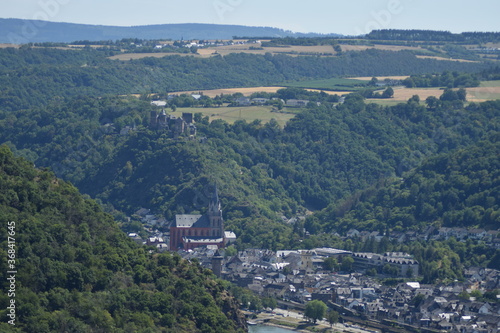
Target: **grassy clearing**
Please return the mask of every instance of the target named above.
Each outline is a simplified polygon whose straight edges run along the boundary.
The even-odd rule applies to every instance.
[[[366,99],[365,102],[366,104],[373,103],[378,104],[384,106],[394,106],[401,103],[403,103],[406,101],[391,99]]]
[[[380,81],[382,81],[386,79],[399,80],[403,80],[409,77],[410,76],[376,76],[376,78]],[[349,79],[360,80],[369,81],[373,77],[353,77]]]
[[[330,78],[332,79],[311,80],[295,82],[286,85],[290,87],[295,87],[313,89],[321,89],[333,91],[355,91],[364,88],[368,81],[364,80],[349,79],[341,78]]]
[[[208,116],[210,120],[221,119],[231,124],[238,120],[244,120],[248,122],[251,122],[258,119],[265,123],[269,122],[271,119],[275,119],[282,128],[290,119],[292,119],[299,110],[297,109],[284,109],[283,112],[274,112],[272,106],[250,106],[248,107],[225,107],[203,108],[178,108],[175,112],[171,113],[176,116],[181,116],[183,112],[200,113],[204,116]]]
[[[481,87],[467,88],[467,100],[471,102],[480,102],[490,100],[495,100],[500,99],[500,81],[486,81],[484,86],[482,82]]]
[[[480,87],[500,87],[500,80],[494,80],[490,81],[482,81],[480,85]]]

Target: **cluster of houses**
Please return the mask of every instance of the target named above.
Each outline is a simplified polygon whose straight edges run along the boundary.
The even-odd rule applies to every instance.
[[[233,256],[225,255],[225,250],[214,244],[195,248],[178,249],[178,253],[187,260],[197,259],[204,267],[212,269],[216,275],[237,285],[246,288],[263,297],[274,297],[288,304],[302,305],[311,300],[321,300],[338,311],[347,318],[360,318],[365,322],[392,326],[397,325],[413,331],[417,330],[433,332],[443,331],[458,333],[500,333],[500,297],[496,301],[464,297],[476,290],[482,294],[500,289],[500,270],[477,268],[468,268],[464,271],[465,281],[447,284],[427,285],[416,282],[405,282],[394,285],[384,285],[374,278],[365,273],[374,267],[379,274],[383,274],[382,267],[389,266],[397,276],[411,279],[418,277],[419,263],[408,254],[396,252],[382,254],[368,253],[358,253],[330,248],[319,248],[307,250],[274,251],[262,249],[248,249]],[[454,237],[461,239],[471,238],[484,241],[490,237],[495,238],[499,235],[491,232],[456,228],[440,228],[429,232],[425,239]],[[158,251],[170,250],[170,236],[168,232],[162,233],[158,232],[143,240],[134,232],[128,235],[139,243],[157,247]],[[339,264],[352,257],[352,273],[327,270],[325,263],[326,258],[334,258]],[[165,220],[150,214],[149,210],[141,209],[135,213],[152,229],[160,224],[166,226],[170,224]],[[349,237],[379,237],[371,232],[357,232],[352,229],[349,233]],[[225,246],[237,239],[233,232],[225,231]]]
[[[495,302],[463,297],[464,292],[469,293],[474,290],[484,292],[500,289],[500,271],[491,269],[477,268],[470,268],[465,271],[466,281],[435,285],[425,285],[418,282],[406,282],[391,286],[382,285],[373,278],[361,273],[374,263],[364,263],[356,258],[366,258],[364,255],[341,250],[327,248],[293,251],[274,251],[258,249],[241,250],[236,256],[221,257],[217,249],[198,248],[190,251],[178,252],[186,259],[190,260],[195,258],[204,266],[211,269],[223,278],[239,286],[247,288],[264,297],[274,297],[285,302],[301,304],[314,299],[321,300],[335,308],[342,314],[391,325],[410,326],[414,329],[430,329],[461,333],[478,332],[491,333],[500,332],[500,299]],[[346,256],[353,256],[357,273],[330,272],[324,269],[324,258],[333,257],[340,261]],[[394,258],[409,260],[408,254],[398,253],[385,254],[385,261]],[[408,263],[396,263],[404,267]]]
[[[383,237],[387,237],[390,241],[394,241],[400,243],[415,241],[442,240],[447,240],[453,237],[458,241],[474,240],[475,241],[483,241],[488,246],[493,248],[500,249],[500,230],[471,229],[455,227],[442,227],[438,228],[431,226],[422,231],[408,231],[404,232],[398,231],[392,231],[386,235],[382,235],[377,231],[359,231],[355,229],[351,229],[346,233],[345,237],[354,239],[358,238],[364,241],[372,238],[376,241],[381,241]]]
[[[487,244],[500,250],[500,232],[499,230],[471,229],[461,228],[455,227],[451,228],[443,227],[438,229],[438,231],[436,235],[431,236],[431,239],[448,239],[452,237],[459,241],[464,241],[468,239],[479,241],[483,241]]]
[[[251,40],[253,41],[239,40],[233,40],[221,41],[207,40],[201,41],[193,40],[191,41],[186,41],[183,46],[188,48],[193,47],[199,48],[208,47],[213,47],[236,45],[244,45],[248,43],[255,44],[259,44],[262,42]]]
[[[235,98],[234,104],[241,106],[263,105],[268,103],[272,100],[279,100],[287,107],[306,107],[310,101],[309,100],[295,99],[288,99],[285,101],[276,97],[271,99],[265,98],[257,98],[241,97],[236,99]]]
[[[500,48],[496,47],[472,47],[474,48],[469,48],[469,50],[479,53],[488,54],[500,54]]]
[[[239,106],[244,106],[259,105],[263,105],[269,102],[271,100],[267,98],[255,98],[243,97],[239,97],[234,100],[234,104],[238,105]]]
[[[237,238],[233,232],[225,230],[217,187],[214,186],[207,213],[202,215],[177,214],[174,221],[170,223],[151,214],[148,209],[141,209],[135,214],[152,229],[160,225],[164,226],[165,233],[154,233],[144,241],[135,232],[128,235],[138,243],[156,247],[158,251],[176,251],[187,260],[196,259],[202,266],[212,269],[217,276],[264,297],[274,297],[287,304],[301,306],[311,300],[321,300],[345,315],[384,325],[398,325],[413,331],[440,331],[463,333],[500,333],[500,298],[497,292],[500,288],[500,270],[468,267],[464,273],[466,280],[462,282],[456,281],[450,284],[424,285],[417,282],[404,282],[394,285],[384,285],[371,276],[386,277],[398,277],[412,280],[418,277],[419,263],[410,254],[399,252],[388,252],[384,254],[354,252],[330,248],[319,248],[308,250],[273,251],[264,249],[248,249],[229,256],[229,250],[223,249]],[[417,240],[446,239],[454,237],[458,240],[474,239],[496,246],[500,232],[478,229],[428,227],[424,232],[391,233],[387,235],[381,235],[377,232],[350,230],[345,237],[367,240],[371,238],[380,241],[385,237],[398,242]],[[489,297],[476,299],[470,295],[484,295],[489,291]]]
[[[154,44],[154,48],[158,50],[168,47],[182,47],[189,48],[193,47],[197,48],[210,47],[215,47],[236,45],[255,44],[261,44],[261,41],[255,40],[182,40],[173,43],[165,41],[166,42],[158,42]],[[132,43],[129,45],[142,48],[143,44],[138,44]]]

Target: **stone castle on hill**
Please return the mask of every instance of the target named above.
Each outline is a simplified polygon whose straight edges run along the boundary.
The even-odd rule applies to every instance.
[[[178,249],[190,250],[198,247],[215,246],[222,249],[226,243],[226,237],[224,229],[224,224],[220,202],[217,188],[215,185],[209,204],[208,212],[203,215],[180,214],[175,216],[175,220],[170,228],[170,250],[175,251]]]
[[[159,114],[155,111],[151,111],[150,116],[150,123],[149,127],[152,129],[169,131],[174,138],[176,138],[183,134],[190,136],[196,136],[196,127],[194,123],[193,113],[182,113],[182,117],[178,117],[171,115],[166,114],[165,110],[162,110]]]

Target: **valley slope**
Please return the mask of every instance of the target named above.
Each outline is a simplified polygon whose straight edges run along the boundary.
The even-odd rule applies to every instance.
[[[11,239],[15,239],[15,282],[2,279],[0,299],[2,320],[0,327],[1,332],[57,332],[61,331],[88,332],[92,331],[107,332],[245,332],[246,324],[234,300],[210,271],[170,253],[152,254],[129,239],[119,228],[111,216],[105,214],[96,202],[81,195],[75,187],[55,177],[50,171],[34,169],[30,162],[15,157],[4,144],[0,148],[0,196],[1,248],[0,269],[4,272],[11,270],[7,266],[7,238],[7,232],[11,231]],[[15,326],[5,323],[11,300],[15,300]],[[14,294],[5,292],[10,289]]]

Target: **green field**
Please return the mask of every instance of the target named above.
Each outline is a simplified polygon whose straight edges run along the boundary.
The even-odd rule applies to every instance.
[[[181,116],[183,112],[200,113],[209,117],[210,121],[217,119],[222,119],[231,124],[238,120],[246,120],[248,123],[258,119],[265,123],[269,122],[271,119],[275,119],[282,128],[288,120],[292,119],[299,109],[283,109],[282,112],[274,112],[272,106],[250,106],[248,107],[224,107],[204,108],[200,107],[186,108],[177,108],[176,112],[170,113],[176,116]]]
[[[286,84],[286,86],[291,87],[295,87],[313,89],[319,89],[333,91],[354,91],[365,88],[366,84],[370,81],[358,80],[354,79],[336,78],[330,78],[332,79],[310,80],[294,82]]]
[[[378,104],[384,106],[393,106],[401,103],[405,103],[404,101],[391,99],[365,99],[365,103],[368,104],[373,103]]]
[[[500,87],[500,80],[494,80],[490,81],[481,81],[480,86],[481,87]]]
[[[500,99],[500,80],[496,80],[494,81],[482,81],[479,87],[467,88],[467,99],[472,102],[479,102],[487,100],[495,100]]]

